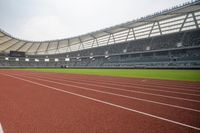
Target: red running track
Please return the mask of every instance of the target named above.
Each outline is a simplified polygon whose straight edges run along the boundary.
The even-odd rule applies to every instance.
[[[135,132],[140,133],[158,132],[167,133],[200,133],[200,83],[176,81],[142,79],[126,78],[120,78],[97,76],[45,73],[21,71],[7,70],[0,70],[0,122],[4,132],[7,133],[26,133],[30,132],[37,133],[53,133],[57,132],[62,133],[70,132],[79,133],[131,133]]]

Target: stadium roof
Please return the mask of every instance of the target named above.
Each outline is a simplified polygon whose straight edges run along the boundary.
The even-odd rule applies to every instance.
[[[43,55],[63,53],[85,49],[95,47],[106,45],[138,39],[144,38],[177,32],[199,28],[200,22],[200,1],[198,0],[190,3],[186,3],[180,6],[173,7],[172,9],[168,9],[139,19],[128,22],[111,27],[89,33],[75,37],[57,40],[39,41],[29,41],[21,39],[16,38],[0,29],[0,53],[8,53],[11,51],[20,51],[25,52],[29,55]]]

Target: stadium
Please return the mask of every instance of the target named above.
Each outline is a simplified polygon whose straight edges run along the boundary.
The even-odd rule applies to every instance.
[[[159,12],[144,17],[107,28],[74,37],[56,40],[38,41],[32,41],[20,39],[13,36],[0,28],[0,133],[52,132],[71,132],[104,133],[108,132],[121,133],[145,132],[188,133],[196,133],[200,132],[200,31],[200,1],[196,0]]]
[[[200,68],[199,55],[200,51],[199,46],[200,41],[199,32],[200,15],[198,2],[186,5],[149,16],[136,20],[115,26],[79,36],[61,40],[56,40],[40,42],[34,42],[18,39],[1,30],[0,35],[1,67],[45,67],[43,68],[52,67],[62,67],[60,66],[76,68],[77,67],[92,67],[96,68],[113,67],[148,68]]]

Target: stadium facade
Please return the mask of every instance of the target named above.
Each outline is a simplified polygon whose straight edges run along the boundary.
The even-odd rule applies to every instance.
[[[29,41],[16,38],[0,29],[0,66],[3,67],[69,67],[76,68],[74,67],[83,68],[111,68],[115,67],[122,68],[193,68],[200,68],[200,1],[198,0],[178,6],[142,18],[104,29],[90,33],[71,38],[47,41]]]

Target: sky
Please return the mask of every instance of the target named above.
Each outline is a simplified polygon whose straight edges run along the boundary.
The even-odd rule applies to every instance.
[[[187,0],[0,0],[0,28],[15,37],[26,40],[32,40],[36,41],[49,40],[60,39],[72,37],[84,34],[102,29],[142,17],[149,15],[162,10],[167,9],[172,7],[189,1]]]

